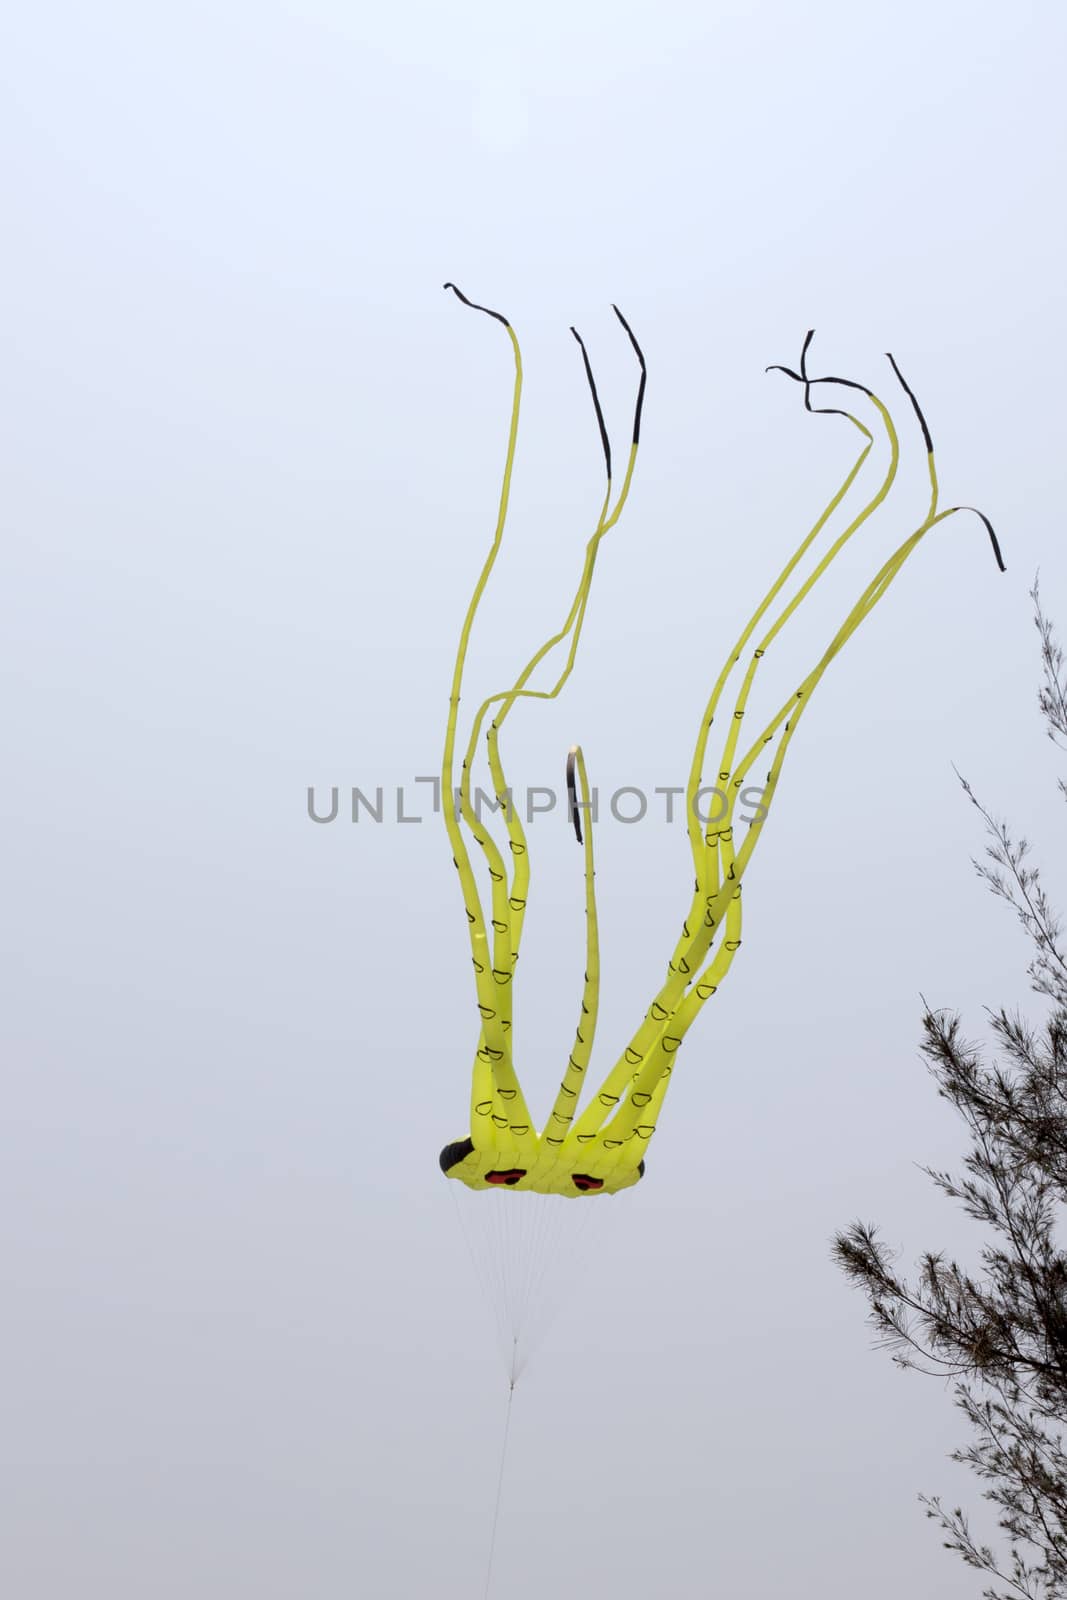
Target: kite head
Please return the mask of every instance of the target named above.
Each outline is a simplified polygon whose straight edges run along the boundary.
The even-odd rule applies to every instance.
[[[505,1149],[502,1145],[479,1148],[471,1137],[445,1145],[438,1160],[447,1177],[461,1181],[472,1190],[510,1189],[569,1197],[616,1192],[636,1184],[644,1174],[645,1164],[638,1148],[627,1151],[625,1146],[615,1150],[605,1149],[604,1141],[594,1136],[585,1144],[571,1137],[556,1144],[543,1136],[518,1148]]]

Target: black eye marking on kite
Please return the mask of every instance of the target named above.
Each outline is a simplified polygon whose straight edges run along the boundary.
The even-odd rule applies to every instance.
[[[576,1173],[572,1175],[572,1181],[581,1192],[597,1191],[603,1188],[604,1180],[593,1177],[589,1175]]]
[[[469,1137],[462,1140],[449,1143],[440,1151],[439,1162],[442,1172],[447,1174],[451,1168],[459,1164],[475,1151],[473,1142]]]
[[[518,1183],[526,1174],[526,1169],[508,1169],[506,1170],[494,1170],[485,1174],[485,1181],[490,1184],[512,1186]]]

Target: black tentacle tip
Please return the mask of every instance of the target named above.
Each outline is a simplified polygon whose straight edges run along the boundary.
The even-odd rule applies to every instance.
[[[642,371],[646,370],[645,359],[640,345],[628,321],[617,305],[613,301],[612,309],[628,336],[639,361]]]
[[[582,337],[577,329],[574,325],[570,325],[570,331],[577,342],[588,364],[588,359],[586,346]]]
[[[587,349],[583,340],[573,324],[570,329],[580,347],[584,368],[594,407],[605,463],[609,486],[612,478],[612,458],[610,442],[593,372]]]
[[[985,528],[989,538],[998,567],[1001,573],[1005,573],[1006,569],[998,539],[994,529],[988,517],[974,506],[961,506],[955,509],[970,511],[979,518]]]
[[[899,383],[910,401],[921,429],[928,455],[933,455],[933,445],[931,433],[924,414],[914,393],[904,377],[892,353],[887,351],[886,356]]]
[[[507,329],[511,326],[508,320],[503,314],[469,299],[454,282],[446,281],[443,285],[444,290],[451,290],[463,304],[472,309],[478,310],[502,323]]]
[[[576,750],[571,750],[568,754],[566,766],[566,783],[568,795],[568,810],[578,844],[584,843],[581,825],[581,816],[577,798],[576,771]]]
[[[815,328],[807,330],[802,346],[799,372],[782,364],[775,364],[765,367],[765,373],[773,371],[783,372],[795,381],[809,385],[811,381],[807,372],[806,360],[810,346],[815,334]]]
[[[612,310],[626,332],[639,363],[641,374],[635,408],[632,435],[632,443],[635,448],[640,442],[641,423],[647,378],[647,367],[642,349],[629,323],[617,305],[613,301]]]

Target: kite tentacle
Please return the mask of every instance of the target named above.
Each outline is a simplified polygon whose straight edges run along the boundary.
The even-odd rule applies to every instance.
[[[985,514],[970,506],[955,506],[939,512],[936,468],[929,430],[916,399],[890,355],[892,365],[915,410],[926,442],[931,495],[930,506],[925,520],[887,559],[845,618],[822,657],[737,767],[733,781],[735,793],[765,745],[785,723],[768,779],[763,816],[751,823],[739,855],[730,865],[738,879],[737,895],[739,907],[740,879],[748,863],[780,775],[788,746],[815,687],[830,663],[883,596],[928,531],[965,509],[978,516],[988,534],[999,570],[1005,569],[996,533]],[[624,1106],[620,1106],[603,1132],[605,1147],[625,1142],[636,1135],[647,1140],[654,1130],[656,1114],[664,1096],[672,1067],[668,1057],[675,1053],[699,1012],[723,979],[741,940],[733,938],[728,911],[724,944],[710,963],[703,969],[661,1030],[658,1052],[650,1052],[633,1078],[632,1088]],[[896,437],[887,411],[872,394],[887,424],[896,457]],[[828,562],[852,530],[848,531],[823,561]],[[772,629],[772,637],[787,618],[788,609]],[[808,585],[815,581],[821,569],[816,569]],[[803,589],[790,610],[803,599]]]
[[[497,1092],[503,1077],[505,1089],[518,1086],[509,1082],[510,1046],[505,1025],[509,1020],[500,1003],[486,924],[472,864],[455,806],[454,764],[458,717],[463,676],[474,620],[501,546],[507,516],[516,447],[522,388],[521,351],[513,328],[502,314],[474,304],[453,284],[446,284],[465,305],[491,316],[506,328],[513,350],[515,377],[503,476],[494,535],[465,614],[454,665],[442,765],[442,797],[445,822],[461,884],[468,924],[481,1024],[481,1036],[472,1075],[472,1133],[494,1145],[493,1123],[498,1128],[510,1119],[503,1116]],[[514,1097],[519,1123],[530,1121],[518,1091]]]
[[[774,640],[803,603],[848,542],[887,498],[897,475],[899,460],[899,441],[890,413],[874,393],[864,386],[840,379],[809,379],[802,361],[801,375],[789,373],[804,383],[806,408],[813,413],[841,415],[864,433],[869,441],[850,477],[831,503],[831,508],[839,502],[870,448],[871,432],[852,413],[835,408],[814,408],[810,402],[810,387],[816,383],[840,383],[860,390],[872,401],[879,413],[890,448],[890,460],[877,491],[831,545],[793,597],[760,638],[743,679],[725,741],[718,777],[727,792],[726,826],[731,828],[744,774],[735,769],[736,748],[753,680],[760,664]],[[709,934],[715,935],[705,916],[704,925],[685,950],[685,959],[690,971],[699,964],[710,945]],[[706,903],[710,906],[717,882],[715,837],[710,830],[706,836],[709,866],[704,875]],[[788,705],[763,733],[758,747],[769,743],[788,710]],[[691,804],[694,808],[702,772],[695,766],[690,781]],[[801,549],[805,549],[812,543],[810,534]]]
[[[584,621],[599,545],[603,538],[617,523],[628,498],[635,466],[647,373],[643,353],[628,324],[617,307],[612,307],[629,338],[639,361],[641,375],[635,407],[631,447],[623,481],[615,505],[611,507],[612,477],[611,447],[586,346],[575,328],[571,330],[580,347],[605,459],[607,486],[605,496],[594,532],[587,544],[581,576],[569,611],[560,629],[546,640],[530,659],[511,689],[490,696],[479,709],[475,718],[467,751],[468,761],[472,763],[483,721],[493,705],[500,705],[488,733],[491,761],[496,757],[500,730],[517,699],[552,699],[557,697],[573,669]],[[570,636],[570,643],[564,667],[550,690],[529,690],[526,685],[537,667],[553,648]]]
[[[782,727],[782,736],[775,753],[764,796],[763,815],[750,824],[737,861],[738,875],[743,873],[767,814],[773,792],[777,785],[786,751],[814,689],[829,664],[883,596],[908,559],[931,529],[961,511],[970,511],[978,516],[989,537],[998,566],[1003,572],[1004,564],[994,529],[986,515],[969,506],[956,506],[943,510],[937,510],[938,492],[936,468],[929,431],[914,396],[901,377],[901,382],[913,404],[926,440],[931,499],[927,515],[917,529],[888,557],[847,615],[816,665],[746,754],[736,770],[735,781],[744,779],[767,742]],[[893,361],[894,370],[900,378],[899,370]]]
[[[501,725],[518,697],[534,695],[523,688],[541,660],[574,629],[577,617],[579,632],[594,565],[597,545],[605,529],[605,510],[611,490],[609,479],[607,494],[594,535],[588,545],[579,587],[563,627],[546,641],[529,661],[511,690],[486,698],[475,717],[467,749],[465,778],[467,782],[485,717],[494,705],[500,706],[487,731],[488,762],[498,800],[509,795],[499,745]],[[511,925],[512,965],[518,958],[529,884],[529,852],[521,821],[513,804],[505,802],[505,817],[513,863],[513,880],[508,898]],[[572,666],[577,643],[575,638],[565,671],[551,693],[558,694]]]
[[[611,488],[611,466],[610,445],[588,356],[580,336],[572,329],[581,351],[592,396],[607,467],[607,493],[587,559],[579,589],[562,630],[538,650],[511,692],[485,700],[474,718],[462,768],[460,799],[462,813],[486,858],[492,884],[494,945],[494,976],[503,989],[501,1000],[510,1025],[511,1017],[510,977],[518,958],[529,883],[529,856],[524,831],[512,805],[499,752],[499,731],[513,704],[517,694],[544,655],[571,630],[583,595],[591,579],[596,546],[603,529]],[[497,698],[503,702],[487,733],[488,757],[497,805],[503,807],[514,869],[514,880],[509,890],[507,869],[495,842],[483,827],[471,803],[470,784],[483,720]]]
[[[559,693],[575,662],[599,541],[618,519],[628,496],[633,472],[644,387],[644,361],[637,342],[626,327],[643,369],[635,411],[634,441],[624,480],[614,510],[609,510],[611,498],[611,449],[594,377],[585,346],[576,330],[572,330],[581,350],[605,458],[608,485],[595,531],[589,543],[579,585],[563,627],[537,650],[510,691],[487,699],[476,714],[463,764],[460,797],[461,812],[485,855],[492,883],[494,948],[492,976],[499,989],[503,1029],[511,1032],[511,979],[518,957],[529,886],[529,854],[524,832],[511,800],[499,750],[499,730],[519,695],[550,699]],[[490,706],[501,703],[487,734],[489,764],[498,803],[503,806],[515,873],[509,890],[505,864],[491,836],[483,827],[470,801],[470,778],[481,727]],[[491,1046],[484,1044],[481,1049],[494,1063],[495,1077],[503,1097],[511,1102],[520,1125],[511,1122],[511,1132],[524,1136],[530,1133],[530,1122],[510,1054],[494,1059]],[[564,669],[552,690],[535,694],[523,688],[541,660],[570,633],[572,640]],[[499,1128],[505,1123],[502,1111],[491,1113]]]
[[[500,728],[518,697],[550,699],[559,694],[573,667],[584,619],[599,542],[620,517],[628,496],[635,463],[645,382],[645,366],[642,352],[624,318],[615,308],[638,356],[642,372],[635,409],[633,440],[624,480],[615,507],[611,508],[611,448],[586,347],[576,330],[572,330],[582,352],[607,468],[607,488],[596,528],[588,544],[578,588],[563,626],[538,649],[510,691],[487,698],[475,716],[463,764],[460,794],[461,812],[486,856],[493,886],[494,980],[498,987],[504,1031],[511,1032],[511,989],[505,973],[513,973],[518,957],[529,886],[529,853],[522,824],[511,802],[499,749]],[[504,806],[514,873],[509,892],[504,861],[470,804],[470,776],[484,718],[493,704],[501,705],[487,733],[489,764],[498,803]],[[524,688],[533,672],[552,648],[570,635],[570,646],[564,669],[549,691],[529,691]],[[510,1092],[519,1088],[509,1053],[495,1062],[495,1075],[508,1098],[522,1104],[520,1129],[524,1135],[529,1129],[529,1114],[521,1097]],[[486,1096],[481,1090],[471,1098],[481,1116],[486,1112]],[[478,1055],[483,1066],[492,1056],[492,1046],[485,1041]],[[506,1120],[498,1106],[490,1113],[501,1128]]]
[[[465,757],[462,798],[469,805],[470,775],[483,722],[492,705],[500,705],[487,733],[489,763],[498,802],[504,806],[514,866],[514,880],[508,900],[511,966],[517,961],[529,881],[529,856],[522,824],[506,796],[508,792],[499,750],[499,733],[517,698],[551,699],[557,697],[570,674],[576,658],[600,540],[617,522],[628,497],[635,463],[646,377],[644,355],[620,311],[613,307],[629,338],[639,360],[641,374],[634,416],[632,444],[624,480],[615,505],[611,509],[611,447],[587,350],[576,328],[571,330],[581,350],[605,460],[607,483],[605,496],[593,535],[588,542],[578,587],[563,626],[535,652],[510,690],[489,697],[480,707],[474,719]],[[546,691],[527,690],[525,686],[542,659],[569,635],[570,645],[564,668],[553,687]],[[502,894],[493,918],[503,920]],[[491,871],[503,869],[500,858],[491,863]]]
[[[596,907],[591,794],[584,757],[580,747],[574,746],[568,755],[567,778],[569,809],[576,835],[584,850],[586,938],[586,956],[580,1016],[573,1048],[551,1112],[542,1136],[547,1144],[555,1148],[563,1144],[572,1122],[593,1048],[599,1008],[600,964],[597,911]],[[583,836],[580,811],[585,811],[586,825]]]
[[[804,384],[807,408],[813,411],[807,391],[814,382],[839,382],[867,393],[877,406],[890,443],[890,461],[878,489],[840,535],[757,646],[744,679],[728,733],[719,772],[720,781],[730,784],[726,815],[719,826],[699,835],[703,870],[698,867],[693,900],[668,968],[668,975],[640,1025],[581,1118],[577,1132],[584,1137],[597,1132],[618,1106],[637,1070],[642,1085],[637,1093],[647,1093],[651,1059],[662,1066],[663,1040],[673,1038],[677,1030],[665,1028],[718,937],[751,850],[742,847],[742,859],[735,865],[732,847],[733,814],[740,788],[737,774],[730,771],[750,686],[763,653],[849,540],[886,498],[896,477],[900,448],[889,412],[868,389],[849,380],[808,379],[802,357],[802,372],[788,374]],[[724,687],[752,633],[794,569],[853,484],[874,442],[869,429],[849,412],[841,412],[868,440],[849,474],[758,609],[721,672],[704,713],[686,793],[687,818],[692,841],[708,734]],[[768,742],[790,711],[792,697],[763,735],[759,748]],[[724,850],[725,882],[719,882],[719,860]]]
[[[695,871],[700,875],[704,859],[704,835],[690,797],[698,792],[705,761],[707,742],[722,692],[755,629],[805,555],[853,486],[873,446],[873,436],[863,423],[847,412],[840,412],[864,435],[867,441],[842,484],[827,504],[799,546],[785,564],[729,653],[711,692],[702,718],[692,761],[687,796],[687,823]],[[799,374],[785,367],[768,367],[768,371],[781,370],[805,385],[805,405],[811,411],[806,359],[815,330],[809,330],[804,341]]]
[[[608,472],[608,487],[596,528],[587,548],[582,577],[563,628],[540,648],[510,691],[489,698],[477,713],[460,775],[458,819],[452,806],[454,753],[460,688],[472,624],[500,546],[506,515],[515,450],[522,373],[520,352],[514,332],[504,315],[472,302],[453,283],[448,285],[463,303],[497,319],[507,330],[515,352],[516,383],[500,507],[494,539],[468,608],[457,654],[441,782],[447,793],[446,820],[466,904],[482,1027],[472,1080],[472,1132],[489,1123],[525,1138],[532,1137],[529,1116],[513,1065],[511,1046],[511,981],[520,943],[529,881],[529,858],[524,832],[510,799],[499,749],[499,731],[517,697],[554,698],[573,669],[600,538],[617,522],[629,493],[635,463],[646,379],[644,356],[622,312],[613,307],[637,355],[641,370],[630,454],[624,479],[615,507],[611,508],[611,450],[587,351],[577,331],[572,329],[581,349]],[[510,893],[504,859],[471,803],[471,776],[479,735],[487,712],[495,703],[501,706],[488,731],[489,763],[498,805],[503,804],[514,866]],[[458,821],[464,821],[486,859],[492,888],[492,951],[471,862]],[[544,656],[569,634],[571,643],[566,663],[554,687],[547,691],[529,691],[524,686]]]

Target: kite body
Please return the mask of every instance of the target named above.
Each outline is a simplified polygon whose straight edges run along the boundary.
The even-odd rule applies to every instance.
[[[578,1194],[602,1192],[613,1193],[637,1183],[644,1172],[644,1158],[632,1141],[615,1154],[599,1149],[590,1150],[571,1137],[554,1148],[545,1137],[535,1137],[521,1144],[506,1136],[499,1144],[486,1137],[478,1148],[471,1137],[445,1147],[439,1160],[443,1171],[472,1188],[503,1187],[571,1197]]]
[[[511,1051],[513,991],[530,881],[529,852],[521,824],[511,804],[500,749],[500,731],[517,700],[555,698],[574,666],[600,541],[622,515],[637,457],[646,368],[638,342],[616,307],[641,368],[632,437],[623,483],[613,504],[611,449],[588,356],[578,335],[607,469],[607,489],[569,613],[508,689],[485,700],[475,716],[456,784],[456,750],[460,693],[471,629],[502,540],[508,507],[522,384],[521,354],[513,329],[501,314],[476,305],[448,284],[467,306],[485,313],[505,327],[513,349],[515,377],[510,429],[496,530],[464,619],[453,677],[442,769],[443,813],[463,894],[481,1029],[473,1065],[469,1133],[443,1149],[439,1163],[448,1177],[479,1191],[510,1189],[571,1197],[614,1193],[637,1184],[683,1039],[703,1006],[717,992],[741,944],[741,883],[775,796],[785,754],[814,690],[827,667],[883,595],[927,533],[966,506],[940,510],[931,438],[920,407],[890,356],[893,371],[914,411],[926,448],[931,500],[923,520],[876,572],[815,664],[754,739],[741,737],[751,686],[770,646],[848,541],[888,497],[898,472],[899,440],[890,412],[870,389],[851,380],[807,375],[808,333],[798,371],[776,367],[802,386],[807,411],[845,418],[865,440],[850,472],[770,587],[725,660],[702,716],[686,789],[686,820],[693,860],[694,888],[663,983],[623,1052],[592,1094],[586,1084],[597,1020],[600,976],[591,828],[582,829],[581,818],[592,814],[583,752],[572,748],[566,765],[571,819],[585,855],[586,963],[575,1039],[547,1120],[538,1129],[528,1109]],[[873,491],[821,556],[816,542],[860,478],[876,437],[861,419],[845,409],[813,407],[810,395],[818,384],[861,393],[872,408],[889,447],[889,463]],[[503,810],[508,835],[506,854],[480,819],[471,797],[471,774],[483,729],[494,793]],[[728,685],[741,668],[713,784],[727,800],[713,823],[700,820],[708,744]],[[759,810],[735,842],[735,810],[756,761],[769,761]],[[527,686],[537,667],[557,646],[566,646],[566,661],[553,688],[536,690]],[[475,845],[488,880],[488,902],[483,905],[469,845]],[[809,552],[814,566],[788,599],[783,592]],[[999,567],[1004,567],[989,520],[976,512],[989,534]]]

